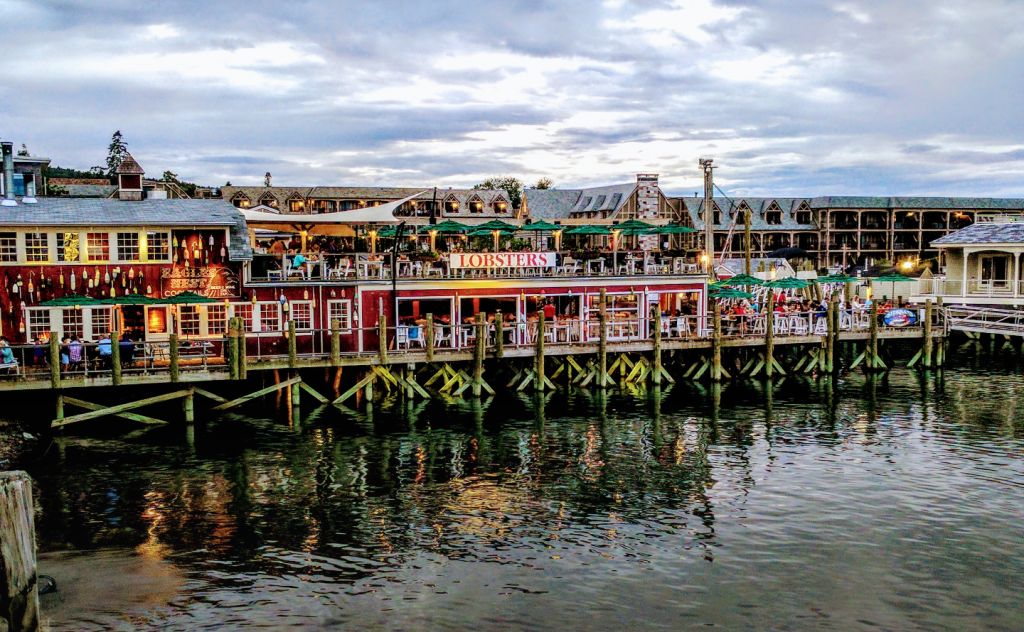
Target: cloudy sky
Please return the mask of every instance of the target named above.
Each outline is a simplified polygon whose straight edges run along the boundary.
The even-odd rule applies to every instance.
[[[151,175],[169,168],[187,180],[208,184],[257,184],[268,170],[278,185],[468,185],[494,174],[553,178],[561,188],[631,181],[638,172],[657,172],[666,191],[690,195],[699,189],[698,156],[715,157],[718,183],[731,195],[899,194],[1024,196],[1024,2],[971,0],[813,2],[808,0],[509,0],[497,2],[379,0],[375,2],[235,0],[0,0],[0,135],[62,165],[84,169],[103,162],[111,132],[121,129],[133,154]]]

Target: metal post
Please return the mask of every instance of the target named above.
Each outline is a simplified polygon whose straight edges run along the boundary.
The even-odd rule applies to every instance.
[[[117,386],[122,385],[122,372],[120,358],[120,347],[119,343],[120,335],[119,331],[112,331],[110,335],[111,351],[110,355],[111,369],[112,385]]]
[[[653,355],[652,369],[653,384],[657,386],[661,384],[661,380],[662,360],[661,356],[662,334],[661,328],[662,314],[660,303],[654,306]]]
[[[171,383],[176,383],[180,381],[179,364],[179,347],[177,334],[172,333],[169,337],[170,378]]]
[[[765,364],[765,376],[770,379],[773,375],[774,371],[774,362],[773,358],[774,350],[774,313],[775,301],[773,292],[769,290],[768,295],[766,319],[766,326],[765,341],[766,345]]]
[[[433,362],[434,358],[435,345],[434,344],[434,322],[432,313],[428,313],[426,316],[425,335],[426,351],[426,360],[428,363]]]
[[[752,245],[751,226],[752,216],[749,208],[744,208],[744,250],[745,272],[748,276],[752,275]]]
[[[924,337],[923,346],[923,366],[926,368],[932,368],[932,357],[933,353],[932,334],[932,299],[926,299],[924,312],[923,333]]]
[[[713,362],[711,375],[711,379],[716,382],[720,381],[722,377],[721,344],[722,342],[722,309],[721,305],[716,303],[713,313],[713,326],[712,349]]]
[[[713,191],[713,174],[712,159],[700,159],[699,164],[702,169],[704,178],[705,241],[705,256],[707,256],[707,274],[711,280],[715,280],[714,261],[714,234]]]

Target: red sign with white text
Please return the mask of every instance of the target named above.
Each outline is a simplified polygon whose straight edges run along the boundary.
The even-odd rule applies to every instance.
[[[556,266],[556,254],[552,252],[520,252],[516,253],[451,253],[449,263],[451,268],[522,268],[533,267],[548,268]]]

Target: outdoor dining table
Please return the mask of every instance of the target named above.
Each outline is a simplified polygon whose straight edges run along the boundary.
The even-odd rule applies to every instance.
[[[383,278],[383,260],[378,260],[374,261],[360,261],[356,264],[361,278],[367,278],[378,277]]]
[[[597,269],[597,274],[604,274],[605,263],[604,258],[598,259],[590,259],[586,261],[587,274],[593,274],[595,266]]]

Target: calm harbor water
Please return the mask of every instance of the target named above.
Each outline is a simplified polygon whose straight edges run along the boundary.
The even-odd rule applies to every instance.
[[[559,393],[546,398],[506,396],[484,402],[377,405],[372,414],[309,409],[296,427],[272,403],[196,426],[193,438],[179,425],[128,436],[93,426],[69,432],[30,468],[37,482],[40,571],[57,577],[61,593],[41,598],[53,630],[352,629],[457,630],[676,629],[713,625],[732,630],[1024,630],[1021,570],[1024,553],[1024,472],[1021,399],[1024,379],[1016,369],[952,368],[926,377],[902,369],[875,380],[856,374],[830,382],[788,378],[770,389],[753,382],[726,386],[719,394],[682,382],[661,392]]]

